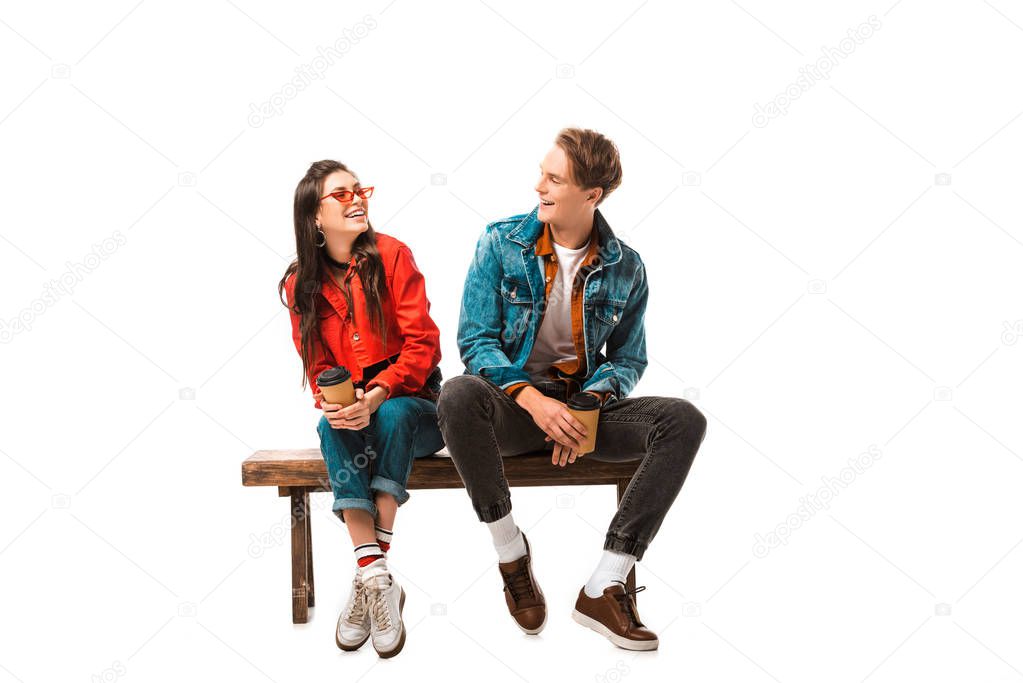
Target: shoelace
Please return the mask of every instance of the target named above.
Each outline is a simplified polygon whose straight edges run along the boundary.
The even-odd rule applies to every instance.
[[[630,618],[633,623],[638,626],[644,626],[640,620],[636,611],[633,598],[637,593],[646,589],[646,586],[640,586],[630,591],[625,583],[620,581],[615,581],[624,587],[624,593],[613,595],[620,604],[621,608]]]
[[[389,607],[385,595],[388,584],[386,577],[373,577],[372,581],[372,585],[368,586],[368,597],[367,601],[372,616],[373,622],[378,630],[385,630],[390,628],[391,621]]]
[[[356,578],[355,583],[355,590],[354,603],[351,611],[348,617],[347,621],[354,626],[361,626],[366,616],[367,600],[367,590],[364,584]]]
[[[512,572],[506,573],[502,571],[502,577],[511,594],[514,601],[517,602],[526,595],[536,598],[532,583],[529,578],[528,573],[528,566],[524,564]]]

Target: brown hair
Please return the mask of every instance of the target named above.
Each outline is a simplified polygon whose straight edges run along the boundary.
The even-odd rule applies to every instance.
[[[564,128],[557,135],[555,143],[564,150],[569,159],[574,182],[585,189],[597,187],[602,189],[601,198],[595,203],[598,205],[621,184],[622,172],[618,149],[612,141],[598,132],[590,129]]]
[[[294,200],[294,224],[296,244],[296,259],[290,263],[278,285],[278,294],[285,306],[289,305],[283,296],[286,282],[291,275],[295,275],[293,309],[300,317],[300,330],[303,367],[302,387],[305,386],[313,358],[313,333],[323,342],[317,312],[317,297],[321,296],[321,285],[328,277],[329,268],[323,249],[317,245],[320,238],[315,219],[320,199],[323,180],[334,171],[345,171],[354,174],[346,165],[334,160],[322,160],[312,164],[297,185]],[[386,344],[386,327],[382,301],[388,295],[383,263],[376,245],[376,234],[370,222],[368,229],[357,237],[350,250],[355,258],[354,268],[362,283],[370,321]],[[352,316],[352,298],[346,279],[342,283],[342,292]]]

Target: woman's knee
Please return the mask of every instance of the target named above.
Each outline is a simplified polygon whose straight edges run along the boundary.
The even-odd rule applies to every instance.
[[[321,415],[317,425],[317,431],[321,438],[325,436],[329,433],[332,428],[330,424],[325,415]]]
[[[378,433],[392,434],[398,431],[408,431],[414,428],[419,419],[420,409],[415,400],[408,397],[396,397],[385,400],[378,408],[376,412]]]

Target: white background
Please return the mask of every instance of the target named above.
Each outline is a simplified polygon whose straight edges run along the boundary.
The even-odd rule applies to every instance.
[[[1006,0],[960,2],[766,3],[586,2],[165,2],[5,4],[0,12],[0,187],[2,429],[0,433],[0,681],[101,680],[421,680],[424,675],[491,680],[775,680],[780,681],[1019,680],[1023,675],[1021,608],[1023,443],[1019,381],[1023,360],[1021,181],[1023,9]],[[461,373],[455,337],[461,286],[477,236],[489,220],[532,210],[538,161],[565,124],[597,128],[620,146],[625,183],[601,206],[612,227],[642,254],[650,276],[647,371],[636,394],[689,396],[709,418],[708,434],[679,498],[638,569],[640,617],[661,636],[660,651],[637,655],[617,648],[569,619],[575,596],[597,561],[615,502],[611,487],[514,490],[515,518],[530,536],[551,616],[540,637],[523,636],[507,616],[490,540],[463,491],[415,491],[399,514],[390,563],[408,593],[406,650],[382,663],[369,646],[350,656],[335,649],[332,632],[355,566],[345,528],[329,513],[330,493],[313,496],[317,605],[307,626],[291,625],[286,503],[271,489],[241,487],[240,462],[257,448],[315,447],[317,418],[275,287],[294,251],[291,193],[311,161],[339,158],[377,188],[370,220],[414,248],[442,334],[444,376]],[[878,26],[791,100],[785,113],[755,126],[753,116],[873,15]],[[870,448],[879,456],[804,520],[790,515]],[[309,88],[285,88],[325,48],[355,35]],[[781,527],[789,531],[786,543],[757,554],[756,543]],[[47,283],[67,276],[72,287],[48,303],[42,299]],[[255,122],[251,109],[273,99],[279,110]]]

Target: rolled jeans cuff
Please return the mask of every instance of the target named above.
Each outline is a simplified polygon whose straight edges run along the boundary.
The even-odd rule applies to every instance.
[[[375,519],[377,516],[377,509],[373,501],[362,498],[341,498],[335,500],[332,506],[333,512],[344,522],[343,510],[348,509],[361,509],[365,510]]]
[[[473,507],[481,522],[494,522],[504,517],[511,512],[512,506],[510,496],[504,499],[491,505],[484,507],[477,506],[474,502]]]
[[[374,475],[371,480],[369,486],[370,489],[390,494],[395,498],[399,506],[405,503],[411,497],[404,486],[390,479],[378,475]]]
[[[648,544],[638,540],[620,537],[609,532],[606,536],[604,547],[605,550],[613,550],[618,552],[630,554],[636,557],[637,561],[641,560]]]

